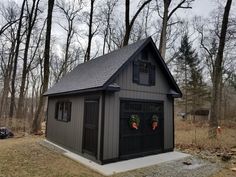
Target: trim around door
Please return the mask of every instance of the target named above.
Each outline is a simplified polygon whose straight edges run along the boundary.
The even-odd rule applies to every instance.
[[[99,103],[99,97],[88,97],[90,98],[85,98],[84,103],[84,114],[83,129],[82,148],[82,153],[85,153],[98,159],[97,155],[98,153],[98,144],[99,136],[98,138],[99,132],[98,134],[99,126]]]

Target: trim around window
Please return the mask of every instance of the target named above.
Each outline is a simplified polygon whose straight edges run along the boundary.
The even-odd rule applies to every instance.
[[[139,61],[133,61],[133,82],[136,83],[140,85],[150,86],[154,86],[155,84],[155,71],[156,73],[155,69],[155,65],[153,65],[149,62],[145,62],[137,60]]]
[[[70,122],[71,120],[71,108],[72,102],[70,101],[58,101],[57,103],[56,101],[55,110],[55,119],[59,121],[66,122]]]

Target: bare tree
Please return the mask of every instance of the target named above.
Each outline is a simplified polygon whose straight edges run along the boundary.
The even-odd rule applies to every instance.
[[[142,38],[146,38],[150,36],[151,36],[151,32],[154,31],[151,27],[152,27],[152,19],[154,14],[152,8],[152,4],[149,3],[142,11],[139,16],[139,17],[136,21],[136,22],[133,26],[132,33],[131,31],[130,37],[130,41],[135,42],[142,39]]]
[[[59,23],[59,24],[67,33],[66,41],[65,54],[64,61],[62,67],[62,71],[58,77],[60,78],[60,75],[64,75],[68,72],[68,68],[69,62],[71,56],[69,51],[72,40],[73,37],[76,32],[75,25],[74,26],[75,20],[78,20],[78,15],[82,8],[82,1],[80,0],[79,1],[75,0],[65,3],[64,0],[59,0],[56,5],[64,16],[65,16],[67,22],[67,26],[65,26]]]
[[[38,7],[40,0],[33,0],[31,8],[31,10],[30,11],[28,5],[29,7],[28,0],[26,4],[27,6],[27,17],[28,15],[27,22],[27,26],[25,46],[24,51],[23,62],[22,77],[21,81],[19,98],[16,117],[17,116],[19,119],[22,115],[22,110],[24,106],[24,101],[25,87],[27,75],[29,71],[28,60],[28,54],[31,38],[31,34],[36,21],[37,16],[38,12]]]
[[[9,117],[12,118],[14,113],[15,105],[15,96],[16,90],[15,85],[16,79],[17,67],[19,51],[21,40],[21,33],[22,23],[24,11],[26,0],[23,0],[23,3],[22,3],[20,15],[18,27],[17,31],[16,40],[15,54],[13,64],[13,70],[11,84],[11,97],[10,104]]]
[[[17,13],[16,9],[18,8],[17,4],[14,2],[12,2],[7,6],[2,5],[1,9],[0,10],[1,13],[3,18],[4,18],[5,23],[1,26],[0,31],[0,36],[8,29],[13,25],[15,25],[19,20],[19,18],[17,18]]]
[[[90,6],[89,21],[88,25],[89,29],[88,38],[88,43],[87,48],[85,53],[84,62],[88,61],[90,60],[91,48],[92,43],[92,39],[95,33],[93,30],[93,22],[94,10],[94,6],[95,0],[90,0]]]
[[[123,41],[123,46],[129,45],[128,44],[130,38],[130,34],[135,21],[139,14],[146,5],[152,1],[153,0],[147,0],[144,2],[143,3],[138,9],[130,21],[130,0],[125,0],[125,33]]]
[[[103,27],[100,29],[103,40],[103,42],[102,53],[104,54],[106,53],[106,49],[107,47],[107,52],[110,52],[111,50],[111,37],[112,29],[111,22],[114,21],[113,14],[115,6],[116,7],[118,0],[107,0],[104,2],[106,3],[101,5],[101,9],[100,12],[102,14],[98,17],[101,22],[102,20]]]
[[[164,8],[163,12],[163,16],[160,15],[160,8],[158,4],[157,5],[157,9],[158,13],[162,19],[162,27],[160,39],[159,44],[159,50],[161,54],[161,56],[165,59],[166,48],[167,42],[167,32],[168,22],[175,12],[179,9],[187,9],[192,8],[191,5],[191,3],[195,0],[182,0],[171,10],[170,11],[170,6],[172,2],[172,0],[163,0],[164,5],[163,3]],[[172,23],[175,24],[176,22]]]
[[[213,83],[212,94],[211,109],[210,120],[209,137],[212,138],[216,138],[216,131],[218,124],[218,119],[219,115],[218,111],[219,105],[220,83],[222,78],[222,67],[224,50],[226,37],[227,31],[229,14],[231,6],[232,0],[227,0],[227,1],[224,12],[223,19],[221,27],[220,38],[217,54],[213,70]]]
[[[47,22],[46,37],[45,41],[44,58],[44,73],[43,80],[42,91],[40,95],[39,104],[33,121],[32,128],[32,132],[35,133],[39,133],[37,132],[41,130],[41,125],[44,109],[45,101],[45,97],[44,99],[43,94],[48,88],[49,78],[50,70],[49,72],[50,48],[51,31],[52,21],[52,16],[54,4],[54,0],[50,0],[49,2],[48,0],[48,5]]]
[[[2,43],[1,50],[1,60],[0,64],[1,68],[1,72],[3,79],[3,87],[1,96],[0,109],[0,117],[5,116],[5,119],[8,111],[8,107],[7,100],[9,95],[10,89],[10,82],[13,64],[14,54],[15,49],[16,45],[16,23],[12,23],[9,27],[4,30],[1,37],[1,45]],[[7,7],[3,7],[3,9],[1,9],[2,15],[5,21],[10,22],[14,21],[17,17],[17,13],[15,10],[17,6],[13,3],[14,4],[9,4],[9,6]],[[7,54],[6,50],[7,51],[9,52]]]

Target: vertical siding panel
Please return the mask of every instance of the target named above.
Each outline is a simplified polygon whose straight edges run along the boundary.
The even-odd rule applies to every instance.
[[[105,130],[104,137],[104,159],[118,158],[119,148],[119,97],[118,93],[113,93],[115,94],[107,94],[106,97],[106,101],[105,106],[106,104],[105,111],[105,123],[104,132]]]
[[[173,147],[173,129],[172,131],[173,124],[172,113],[173,109],[172,107],[172,103],[171,99],[166,99],[165,112],[166,117],[165,118],[165,127],[164,138],[165,140],[164,145],[165,149],[169,149]]]
[[[105,160],[108,156],[109,146],[109,97],[107,94],[105,97],[105,114],[104,129],[104,146],[103,150],[104,152],[103,157]]]
[[[120,106],[119,93],[116,93],[115,96],[116,100],[115,98],[115,112],[116,110],[115,118],[116,122],[114,126],[115,127],[114,130],[114,135],[113,139],[117,141],[114,142],[114,147],[115,153],[114,151],[114,156],[118,157],[119,153],[119,137],[120,121]]]
[[[48,122],[50,129],[48,129],[47,137],[48,139],[68,148],[74,151],[81,153],[82,151],[82,146],[83,126],[84,105],[84,96],[67,96],[69,97],[55,98],[50,98],[49,101]],[[71,117],[71,121],[67,123],[65,122],[58,121],[54,118],[55,116],[55,105],[58,100],[70,100],[72,103]],[[101,118],[101,116],[100,115],[99,118],[99,122]]]
[[[109,115],[111,115],[110,120],[111,120],[111,124],[110,124],[112,128],[110,132],[111,134],[110,140],[112,141],[112,147],[110,153],[110,155],[114,154],[114,142],[115,144],[114,137],[114,130],[113,130],[115,127],[114,128],[116,120],[114,119],[116,119],[115,112],[116,111],[115,108],[115,100],[117,99],[112,99],[112,95],[110,98],[110,104],[111,108],[110,110],[111,114]]]
[[[116,126],[117,122],[116,120],[117,118],[117,113],[116,106],[116,102],[117,100],[115,95],[115,99],[112,100],[114,100],[112,104],[112,108],[113,112],[112,110],[112,115],[111,119],[113,120],[112,122],[112,126],[114,130],[110,133],[112,133],[112,141],[113,139],[112,145],[112,149],[111,147],[112,151],[111,154],[115,154],[116,147],[114,146],[116,146],[116,142],[114,141],[115,137],[116,128],[117,124]]]
[[[108,121],[108,143],[109,141],[112,145],[113,141],[112,143],[113,139],[112,141],[111,136],[112,138],[111,133],[111,127],[112,129],[111,125],[112,121],[111,120],[111,112],[112,114],[111,109],[111,105],[110,101],[111,101],[110,95],[108,95],[108,111],[107,109],[108,113],[108,119],[107,117]],[[110,156],[112,148],[109,146],[108,151],[108,156]]]

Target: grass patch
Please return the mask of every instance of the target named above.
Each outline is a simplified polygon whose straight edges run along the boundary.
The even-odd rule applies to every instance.
[[[85,177],[102,176],[97,173],[61,155],[55,152],[48,150],[37,143],[43,139],[38,137],[33,136],[29,136],[29,137],[8,139],[4,140],[0,140],[0,177]]]
[[[41,141],[43,137],[33,136],[20,136],[10,139],[0,140],[0,177],[84,177],[103,176],[74,161],[56,152],[39,145],[39,141]],[[177,119],[175,123],[175,139],[177,148],[194,155],[207,151],[211,154],[215,152],[228,152],[232,147],[236,147],[236,127],[234,123],[226,124],[222,124],[222,132],[216,140],[209,140],[207,136],[208,124],[199,122],[193,125],[190,121],[182,121]],[[231,171],[230,168],[236,166],[236,162],[230,161],[225,163],[225,168],[221,171],[212,177],[227,177],[236,176],[236,172]],[[114,176],[137,176],[136,170],[131,172],[119,174]],[[145,174],[142,175],[142,169],[138,175],[145,176]],[[148,166],[147,171],[150,170]],[[215,157],[219,159],[216,155]]]

